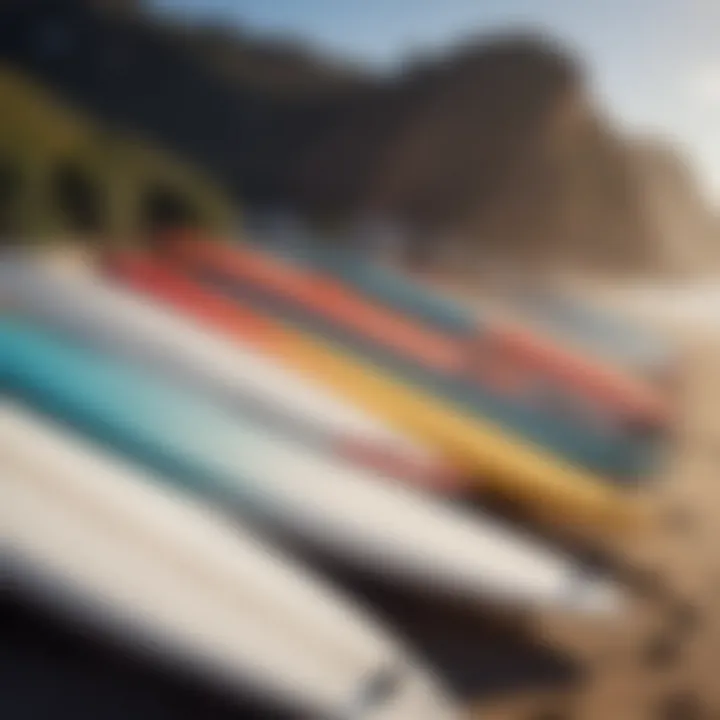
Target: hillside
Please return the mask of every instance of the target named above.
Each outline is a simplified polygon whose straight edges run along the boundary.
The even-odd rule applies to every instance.
[[[254,208],[291,208],[311,219],[341,227],[365,217],[389,218],[408,235],[408,261],[473,270],[513,265],[533,270],[561,266],[599,269],[608,272],[685,272],[717,258],[716,241],[706,239],[707,215],[688,169],[657,185],[653,161],[636,140],[623,137],[593,100],[593,87],[581,60],[544,38],[530,34],[474,39],[436,56],[414,61],[400,75],[378,77],[335,58],[320,56],[296,43],[263,40],[244,32],[215,27],[186,27],[168,17],[147,15],[140,4],[96,0],[69,0],[37,3],[7,2],[0,9],[0,54],[104,120],[141,134],[206,170],[238,200]],[[676,251],[682,235],[688,251]]]

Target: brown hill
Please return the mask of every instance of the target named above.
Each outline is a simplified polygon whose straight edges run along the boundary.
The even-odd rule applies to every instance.
[[[592,88],[579,61],[551,42],[528,35],[486,39],[407,73],[348,112],[329,135],[324,135],[303,159],[292,192],[302,208],[324,214],[387,216],[409,228],[412,248],[423,263],[445,264],[472,271],[517,266],[527,270],[579,269],[605,273],[695,273],[717,263],[720,247],[712,216],[689,164],[671,144],[625,137],[592,99]]]
[[[74,102],[179,153],[215,176],[247,207],[289,207],[312,219],[346,224],[366,216],[387,217],[407,230],[412,255],[424,263],[453,262],[465,269],[506,264],[526,267],[583,266],[613,271],[664,271],[703,263],[714,243],[704,239],[705,211],[685,173],[651,168],[668,165],[624,138],[592,100],[592,88],[580,60],[544,37],[526,34],[476,38],[443,54],[411,62],[401,73],[382,78],[337,59],[320,56],[295,42],[262,40],[248,33],[213,27],[191,27],[143,12],[141,4],[104,0],[57,0],[53,2],[7,2],[0,6],[0,54],[69,95]],[[679,234],[687,235],[688,253],[667,252]],[[658,207],[677,206],[673,214],[658,211]],[[658,187],[658,173],[669,178]]]

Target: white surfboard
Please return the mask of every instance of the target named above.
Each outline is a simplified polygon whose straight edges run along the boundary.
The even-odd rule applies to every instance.
[[[448,506],[409,487],[390,483],[381,476],[355,469],[231,414],[206,399],[102,354],[94,353],[25,324],[6,320],[0,324],[0,340],[7,349],[7,392],[20,401],[54,415],[161,473],[169,470],[187,490],[239,512],[338,559],[417,586],[470,599],[589,612],[615,611],[621,601],[619,588],[581,567],[571,556],[560,553],[478,511]]]
[[[0,444],[2,500],[0,512],[4,538],[18,576],[36,590],[48,589],[68,612],[94,617],[105,629],[172,658],[231,689],[239,686],[279,705],[307,711],[310,717],[415,720],[444,720],[458,716],[437,683],[361,610],[337,595],[315,577],[288,562],[246,530],[168,490],[163,481],[100,451],[66,430],[6,401],[0,407]]]
[[[83,342],[147,366],[158,368],[242,411],[341,456],[372,465],[378,462],[385,472],[396,471],[402,480],[432,487],[444,487],[455,475],[442,457],[329,393],[323,388],[291,372],[271,358],[204,328],[186,317],[136,296],[91,272],[67,271],[16,251],[0,256],[0,307],[44,323]]]

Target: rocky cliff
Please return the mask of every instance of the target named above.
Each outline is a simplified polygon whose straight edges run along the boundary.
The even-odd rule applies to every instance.
[[[60,2],[7,2],[0,7],[0,54],[68,95],[77,103],[187,157],[223,183],[241,203],[257,207],[285,207],[322,222],[342,225],[367,216],[389,219],[406,229],[410,254],[417,262],[470,268],[515,265],[538,269],[551,266],[586,267],[612,272],[673,272],[695,267],[717,257],[717,231],[695,188],[691,171],[669,150],[624,137],[593,100],[592,83],[579,59],[545,38],[525,34],[477,38],[435,56],[411,62],[399,73],[382,78],[336,59],[318,56],[296,43],[263,40],[243,32],[214,27],[188,27],[143,12],[141,3],[67,0]]]

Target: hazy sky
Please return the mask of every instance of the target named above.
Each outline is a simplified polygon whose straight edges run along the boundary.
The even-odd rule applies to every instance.
[[[715,200],[720,200],[720,0],[153,0],[153,6],[182,13],[191,18],[208,17],[271,33],[296,36],[345,55],[382,66],[391,66],[412,49],[436,46],[474,32],[518,25],[542,27],[581,52],[589,66],[597,95],[607,99],[611,113],[627,126],[670,136],[681,142],[694,157],[705,187]]]

